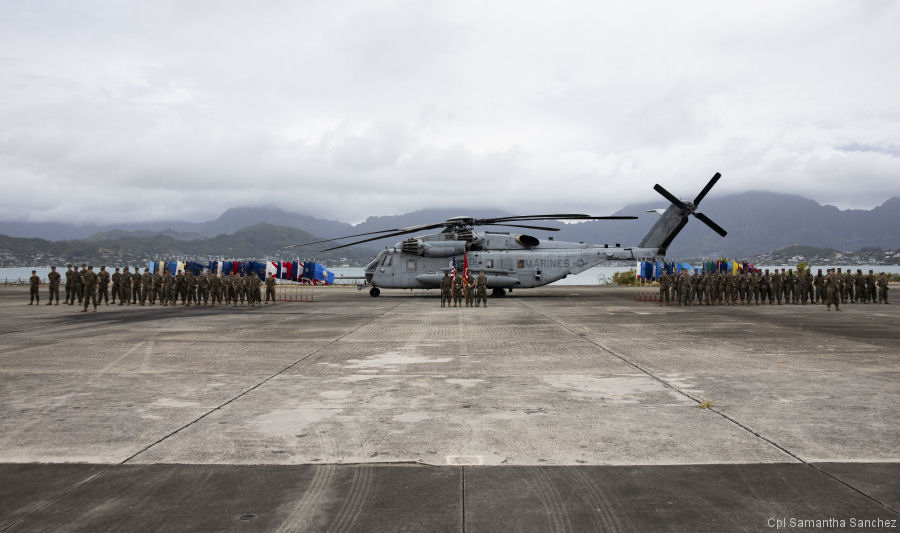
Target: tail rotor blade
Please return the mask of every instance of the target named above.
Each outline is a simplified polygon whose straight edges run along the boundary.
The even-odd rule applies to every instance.
[[[721,177],[721,174],[717,172],[710,180],[702,191],[697,196],[694,201],[695,208]]]
[[[703,222],[721,236],[724,237],[727,235],[726,231],[702,213],[694,213],[694,216]]]
[[[657,184],[654,186],[654,190],[655,190],[673,204],[682,209],[687,210],[687,207],[680,200],[665,189],[661,185]]]

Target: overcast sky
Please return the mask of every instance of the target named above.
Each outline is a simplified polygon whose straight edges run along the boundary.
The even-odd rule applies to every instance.
[[[0,219],[98,221],[215,218],[227,207],[266,204],[348,222],[435,206],[501,207],[511,212],[574,211],[608,214],[628,203],[659,198],[651,189],[657,181],[679,196],[692,198],[716,170],[725,175],[712,194],[722,195],[752,189],[796,193],[844,208],[872,208],[900,190],[900,1],[636,2],[411,1],[407,2],[52,1],[30,2],[0,0]]]

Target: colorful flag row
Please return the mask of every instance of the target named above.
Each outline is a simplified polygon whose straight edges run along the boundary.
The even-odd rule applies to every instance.
[[[333,284],[335,275],[316,262],[290,261],[213,261],[206,263],[191,261],[149,261],[148,266],[151,273],[162,272],[167,270],[174,275],[178,272],[191,272],[194,276],[199,275],[205,271],[220,275],[256,275],[263,281],[271,273],[278,279],[315,284]]]

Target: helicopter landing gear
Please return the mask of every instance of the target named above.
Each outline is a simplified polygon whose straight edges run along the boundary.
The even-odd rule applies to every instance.
[[[505,297],[506,295],[506,291],[502,288],[493,288],[492,291],[492,297]]]
[[[380,294],[380,290],[376,287],[372,287],[369,292],[370,296],[373,297],[378,297]]]

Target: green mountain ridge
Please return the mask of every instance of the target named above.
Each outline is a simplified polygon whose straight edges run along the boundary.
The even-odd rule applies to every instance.
[[[361,267],[377,253],[371,249],[355,247],[327,252],[318,252],[323,245],[286,249],[288,245],[319,240],[316,236],[300,229],[263,223],[259,223],[230,234],[223,234],[204,239],[182,240],[159,234],[145,237],[127,236],[108,239],[88,240],[50,241],[38,238],[19,238],[0,235],[0,266],[23,266],[48,264],[84,263],[118,265],[143,264],[150,260],[181,259],[193,259],[201,262],[216,259],[264,259],[268,258],[314,260],[331,267],[346,264]]]

